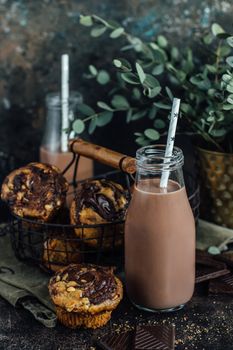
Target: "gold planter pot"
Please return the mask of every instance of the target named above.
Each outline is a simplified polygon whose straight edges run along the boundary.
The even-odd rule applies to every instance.
[[[233,154],[224,153],[209,151],[198,147],[197,149],[199,157],[201,180],[201,215],[205,218],[220,225],[233,228]]]

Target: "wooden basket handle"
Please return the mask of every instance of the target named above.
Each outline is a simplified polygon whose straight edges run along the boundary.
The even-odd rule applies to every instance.
[[[131,174],[135,173],[136,169],[136,162],[135,158],[130,157],[126,155],[122,154],[101,146],[90,143],[78,138],[79,139],[74,139],[69,142],[69,149],[73,152],[86,157],[117,169],[121,169],[124,172]]]

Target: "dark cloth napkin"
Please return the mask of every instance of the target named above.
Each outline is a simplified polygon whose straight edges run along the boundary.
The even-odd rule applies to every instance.
[[[21,306],[30,311],[37,320],[47,327],[55,327],[56,323],[56,316],[54,312],[54,308],[50,300],[48,289],[49,276],[41,270],[35,266],[23,263],[16,258],[12,249],[9,234],[6,230],[6,226],[1,226],[0,229],[0,296],[7,300],[11,304],[14,306]]]

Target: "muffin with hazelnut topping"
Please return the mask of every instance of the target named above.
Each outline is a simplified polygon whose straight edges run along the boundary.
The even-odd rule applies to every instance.
[[[51,298],[56,307],[57,316],[61,323],[68,327],[74,328],[82,326],[89,328],[97,328],[103,326],[110,320],[112,311],[116,308],[123,296],[123,289],[121,281],[114,275],[112,268],[99,266],[90,264],[72,264],[57,272],[50,280],[49,285],[49,290]]]

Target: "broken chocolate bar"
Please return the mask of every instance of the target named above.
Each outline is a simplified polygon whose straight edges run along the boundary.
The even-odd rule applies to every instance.
[[[115,333],[111,333],[107,335],[100,339],[96,339],[96,345],[98,345],[101,349],[108,350],[128,350],[133,349],[134,331],[127,331],[129,332],[124,332],[119,334]]]
[[[172,325],[156,325],[152,326],[137,326],[136,328],[134,344],[134,350],[170,350],[174,349],[175,337],[175,327]]]
[[[198,283],[212,279],[214,279],[227,274],[230,272],[227,268],[226,264],[222,262],[216,261],[210,254],[203,252],[198,252],[197,250],[196,259],[196,278],[195,282]]]
[[[233,274],[231,273],[227,275],[222,277],[215,280],[210,281],[209,286],[209,294],[217,294],[233,295]]]
[[[227,252],[220,254],[214,256],[214,259],[225,263],[229,268],[233,268],[233,253],[232,251],[228,251],[230,252]]]
[[[158,325],[142,326],[137,326],[136,330],[125,332],[119,334],[115,333],[111,333],[106,335],[100,339],[96,339],[95,343],[99,347],[104,350],[156,350],[173,350],[175,342],[175,325]]]

